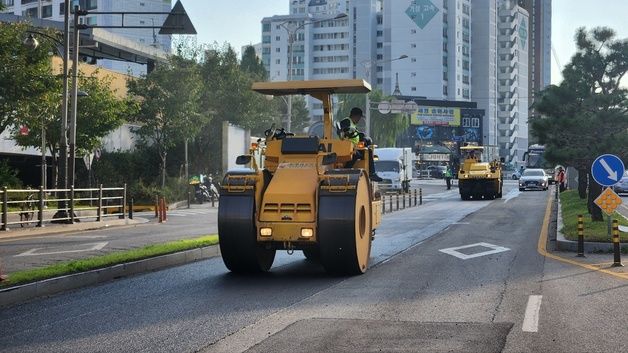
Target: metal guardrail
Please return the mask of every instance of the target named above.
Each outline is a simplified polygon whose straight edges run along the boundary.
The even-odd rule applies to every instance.
[[[9,226],[16,225],[23,226],[35,223],[37,227],[43,227],[45,222],[73,224],[83,219],[95,218],[97,222],[106,217],[118,217],[122,220],[126,218],[126,207],[127,201],[126,184],[122,187],[113,187],[105,188],[101,185],[97,188],[86,188],[76,189],[72,187],[68,189],[45,189],[41,187],[37,189],[10,189],[3,187],[0,191],[0,208],[1,212],[0,225],[0,231],[9,230]],[[55,204],[57,207],[48,207]]]

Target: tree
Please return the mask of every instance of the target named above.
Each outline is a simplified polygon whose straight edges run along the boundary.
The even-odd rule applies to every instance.
[[[165,187],[167,152],[179,142],[197,135],[201,128],[206,122],[206,116],[200,113],[199,107],[202,85],[200,78],[199,66],[195,61],[173,55],[167,63],[160,65],[148,75],[139,79],[129,81],[128,85],[130,93],[139,99],[139,111],[136,120],[143,125],[138,132],[144,142],[156,145],[161,163],[161,187]]]
[[[121,125],[133,113],[126,101],[117,97],[109,88],[111,79],[107,77],[103,78],[98,78],[98,71],[89,76],[79,75],[79,86],[80,90],[87,92],[88,96],[79,98],[77,108],[76,141],[77,156],[89,153],[99,147],[104,136]],[[18,126],[13,127],[12,131],[13,137],[18,145],[25,147],[33,147],[41,150],[41,132],[45,132],[46,147],[52,156],[53,178],[56,182],[58,161],[59,141],[61,122],[61,104],[60,99],[61,83],[59,79],[52,81],[48,91],[39,96],[38,104],[28,105],[21,123],[29,127],[30,132],[27,136],[20,135]]]
[[[27,23],[0,23],[0,133],[28,118],[29,111],[33,110],[33,106],[39,103],[43,96],[48,95],[56,79],[51,73],[51,61],[48,53],[54,50],[51,42],[45,38],[40,40],[40,45],[35,49],[29,48],[22,43],[27,37]],[[49,36],[54,36],[55,32],[49,32]]]
[[[258,81],[265,81],[268,75],[263,63],[259,57],[258,57],[254,47],[252,46],[247,46],[243,54],[240,66],[243,71]]]
[[[404,132],[408,128],[409,124],[406,118],[401,114],[381,114],[379,111],[371,110],[371,137],[374,143],[383,147],[394,147],[398,136]],[[345,94],[337,96],[340,104],[340,108],[335,116],[337,121],[349,116],[350,110],[354,107],[364,107],[366,101],[364,94]],[[375,90],[368,94],[371,102],[389,101],[392,98],[385,96],[381,90]],[[365,132],[365,125],[361,129]],[[361,120],[365,122],[360,124],[366,124],[365,119]]]
[[[628,69],[628,39],[616,40],[614,30],[604,27],[598,27],[588,32],[583,28],[578,29],[576,35],[577,52],[563,71],[563,82],[557,86],[550,86],[541,92],[541,98],[535,108],[545,116],[531,120],[531,130],[538,138],[540,143],[546,145],[546,157],[548,161],[576,167],[579,171],[579,180],[585,180],[585,173],[590,173],[590,167],[594,159],[601,154],[608,153],[616,154],[626,162],[628,157],[628,91],[620,85]],[[601,188],[596,182],[590,182],[588,198],[589,211],[594,221],[603,221],[601,211],[592,201],[601,193]],[[589,180],[593,180],[589,174]]]
[[[256,76],[244,71],[234,50],[228,45],[222,47],[214,46],[205,51],[205,57],[201,64],[201,79],[204,86],[201,95],[201,112],[210,117],[210,122],[202,127],[202,131],[195,140],[192,149],[192,158],[199,171],[221,173],[222,169],[221,161],[222,151],[222,124],[226,121],[232,124],[251,130],[253,135],[257,135],[269,127],[279,115],[274,104],[269,104],[267,97],[251,90],[252,83],[260,79]]]

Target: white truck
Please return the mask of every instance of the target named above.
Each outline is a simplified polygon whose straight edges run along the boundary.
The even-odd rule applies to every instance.
[[[384,180],[378,184],[383,191],[404,192],[408,192],[412,177],[412,173],[414,154],[411,148],[376,148],[374,153],[375,157],[375,170],[377,175]]]

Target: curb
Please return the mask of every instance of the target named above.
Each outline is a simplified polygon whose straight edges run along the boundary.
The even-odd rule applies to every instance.
[[[577,241],[567,240],[564,236],[560,230],[564,227],[562,216],[560,197],[558,199],[557,215],[556,242],[556,249],[562,251],[577,252]],[[593,252],[613,252],[613,243],[589,242],[584,242],[584,252],[592,253]],[[628,249],[628,245],[623,245],[621,250]]]
[[[193,249],[117,265],[109,267],[49,279],[8,288],[0,290],[0,307],[4,307],[25,302],[38,297],[47,296],[67,291],[108,281],[119,278],[181,265],[218,256],[220,256],[218,244],[206,247]]]

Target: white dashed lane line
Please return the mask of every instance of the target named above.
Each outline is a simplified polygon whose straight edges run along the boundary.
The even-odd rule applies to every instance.
[[[530,295],[529,298],[526,309],[522,329],[525,332],[538,332],[539,314],[541,305],[542,297],[541,295]]]

